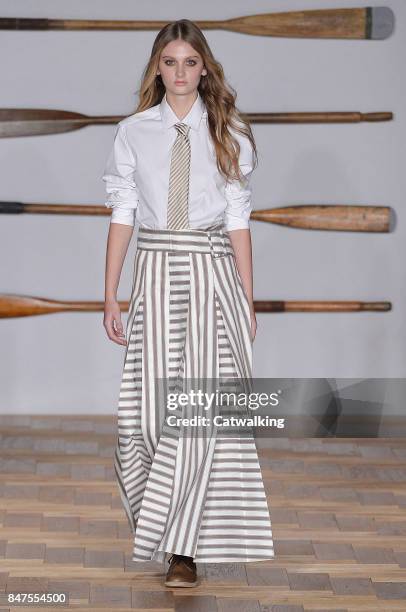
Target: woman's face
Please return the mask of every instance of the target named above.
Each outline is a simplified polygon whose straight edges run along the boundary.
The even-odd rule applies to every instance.
[[[159,62],[158,69],[158,74],[160,74],[166,90],[175,95],[189,94],[196,90],[200,81],[201,76],[207,74],[202,58],[188,42],[178,39],[167,44],[162,51]]]

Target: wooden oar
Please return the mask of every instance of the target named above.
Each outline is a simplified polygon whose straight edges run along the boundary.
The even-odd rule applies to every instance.
[[[223,30],[254,35],[282,37],[354,39],[386,39],[392,34],[394,27],[394,13],[389,7],[377,7],[321,9],[300,11],[265,13],[243,16],[226,20],[193,20],[199,28],[209,30]],[[159,30],[172,20],[96,20],[27,18],[0,18],[0,29],[15,30]]]
[[[346,205],[297,205],[259,210],[253,210],[249,219],[303,229],[387,233],[393,231],[395,226],[395,212],[391,207],[377,206]],[[0,201],[0,214],[20,214],[24,213],[39,214],[76,215],[106,216],[111,214],[111,208],[101,205],[24,203],[18,202]]]
[[[68,132],[92,125],[102,125],[115,124],[126,117],[126,115],[102,116],[90,116],[75,112],[54,109],[2,108],[0,112],[0,138],[26,136],[32,136]],[[393,119],[393,112],[385,112],[363,113],[354,111],[344,112],[313,112],[261,113],[243,113],[244,117],[251,123],[265,124],[270,123],[349,123],[389,121]]]
[[[12,294],[0,294],[0,318],[9,318],[66,312],[98,312],[104,310],[104,301],[61,301],[31,296]],[[391,302],[332,301],[296,301],[263,300],[254,302],[255,312],[350,312],[373,311],[379,312],[391,310]],[[129,301],[122,301],[118,303],[122,311],[127,311],[129,307]]]
[[[250,216],[252,220],[262,221],[294,228],[320,230],[388,233],[394,231],[396,223],[395,211],[391,207],[379,206],[345,205],[295,205],[291,206],[252,211]]]

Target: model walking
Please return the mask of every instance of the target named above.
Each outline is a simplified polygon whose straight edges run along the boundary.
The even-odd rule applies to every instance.
[[[196,562],[244,562],[274,558],[270,518],[254,438],[246,435],[225,435],[214,426],[189,427],[180,419],[169,426],[166,416],[185,417],[186,407],[167,408],[167,392],[190,391],[195,380],[205,391],[220,380],[233,380],[249,391],[252,374],[252,345],[256,332],[252,284],[252,259],[249,220],[251,209],[250,177],[256,162],[256,147],[249,124],[243,121],[235,106],[235,93],[225,82],[222,67],[214,58],[201,29],[186,19],[167,24],[157,35],[140,89],[140,102],[135,113],[119,122],[103,176],[107,193],[106,205],[112,209],[107,249],[104,326],[110,340],[126,346],[119,400],[118,435],[115,466],[122,499],[134,534],[134,561],[163,560],[170,554],[165,586],[196,586]],[[139,225],[130,304],[125,335],[116,295],[122,267],[136,219]],[[188,406],[191,415],[209,415],[208,407]]]

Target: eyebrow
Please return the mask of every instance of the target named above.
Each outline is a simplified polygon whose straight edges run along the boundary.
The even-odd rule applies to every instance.
[[[195,58],[199,58],[199,56],[197,55],[190,55],[192,56],[188,56],[184,59],[192,58],[191,57]],[[170,58],[173,59],[175,58],[173,56],[169,56],[165,55],[166,56],[162,56],[162,59]]]

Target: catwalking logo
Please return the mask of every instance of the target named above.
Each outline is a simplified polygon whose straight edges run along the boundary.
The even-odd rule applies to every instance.
[[[275,427],[279,429],[284,428],[285,424],[285,418],[275,418],[267,416],[254,415],[253,417],[237,417],[233,416],[227,417],[221,415],[217,415],[211,419],[211,417],[204,416],[182,417],[178,417],[175,415],[169,415],[166,420],[169,425],[179,427],[179,425],[197,427],[206,427],[212,424],[218,427],[234,427],[238,428],[249,427],[260,427],[264,426],[271,427]]]

